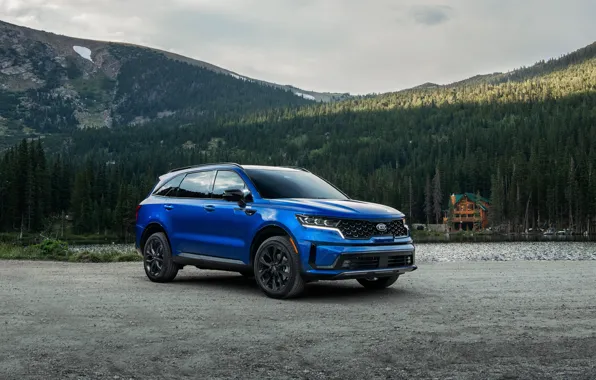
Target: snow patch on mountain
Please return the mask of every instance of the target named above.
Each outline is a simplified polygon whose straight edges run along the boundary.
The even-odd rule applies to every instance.
[[[298,92],[294,92],[295,95],[300,96],[306,99],[311,100],[313,100],[317,99],[315,97],[311,95]]]
[[[92,58],[91,57],[91,50],[88,48],[80,46],[73,46],[73,50],[83,58],[93,62]]]

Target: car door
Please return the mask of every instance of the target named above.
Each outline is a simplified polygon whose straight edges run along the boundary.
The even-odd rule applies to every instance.
[[[256,211],[249,206],[242,207],[236,202],[224,200],[223,195],[226,190],[247,190],[246,185],[242,178],[234,170],[219,170],[216,175],[209,205],[213,207],[209,208],[211,216],[209,226],[207,226],[210,244],[209,247],[209,255],[235,260],[239,260],[245,263],[249,263],[249,252],[255,227]]]
[[[189,172],[181,182],[174,197],[170,199],[169,203],[164,204],[164,207],[169,210],[170,220],[171,225],[170,230],[172,248],[175,254],[185,253],[198,254],[205,254],[209,249],[209,243],[211,239],[209,235],[212,214],[208,211],[210,202],[210,194],[215,176],[215,170]]]

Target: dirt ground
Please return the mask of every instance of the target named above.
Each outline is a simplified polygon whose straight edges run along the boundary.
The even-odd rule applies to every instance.
[[[365,291],[354,281],[317,283],[309,285],[303,298],[283,302],[266,298],[252,281],[233,273],[211,272],[185,268],[173,284],[153,284],[146,279],[140,263],[86,264],[10,261],[0,261],[0,379],[170,379],[179,378],[214,379],[390,379],[413,378],[457,379],[596,379],[596,261],[530,261],[421,264],[418,271],[405,275],[389,289],[378,292]]]

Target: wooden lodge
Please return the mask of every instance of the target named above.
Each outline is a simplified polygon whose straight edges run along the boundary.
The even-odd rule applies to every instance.
[[[449,230],[454,231],[465,230],[469,231],[485,229],[488,227],[488,213],[490,205],[488,199],[482,197],[473,193],[465,193],[461,194],[451,194],[449,209],[445,214],[444,223],[449,225]]]

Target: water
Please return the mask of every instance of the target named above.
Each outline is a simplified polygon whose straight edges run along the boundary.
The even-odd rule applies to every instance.
[[[422,262],[494,261],[534,260],[596,260],[596,242],[548,241],[531,242],[475,242],[457,243],[453,242],[447,243],[416,243],[416,262]],[[135,253],[134,245],[124,244],[107,244],[102,245],[87,245],[71,246],[70,250],[74,252],[86,251],[100,253],[116,251],[127,253]]]
[[[550,260],[571,260],[575,261],[584,260],[596,260],[596,243],[592,242],[548,241],[529,242],[503,242],[481,243],[474,242],[466,243],[424,243],[416,244],[416,262],[446,262],[481,261]]]
[[[413,239],[419,243],[435,242],[439,243],[456,242],[530,242],[534,241],[553,242],[578,241],[585,242],[596,242],[596,235],[553,235],[531,234],[527,235],[519,234],[485,234],[481,233],[473,234],[459,234],[440,234],[436,235],[414,234]]]
[[[120,253],[136,253],[134,244],[86,244],[84,245],[70,245],[69,250],[74,253],[82,252],[101,253],[107,253],[116,251]]]

